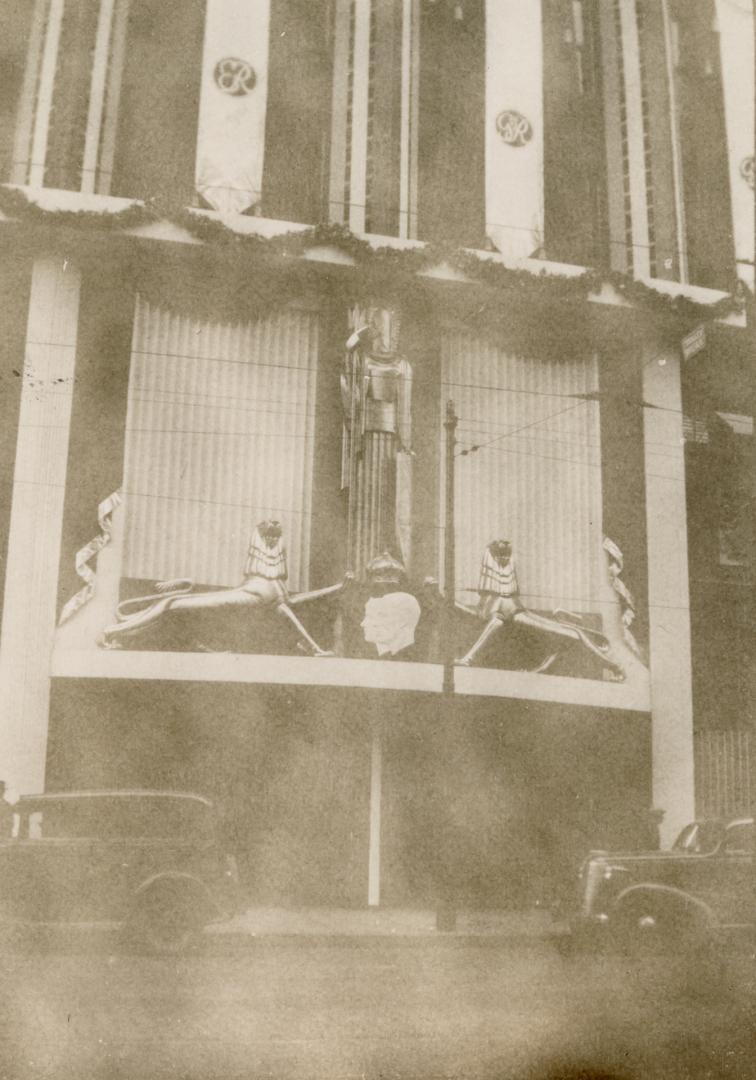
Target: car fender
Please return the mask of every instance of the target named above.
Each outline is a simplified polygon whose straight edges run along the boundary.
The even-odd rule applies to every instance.
[[[191,898],[194,912],[205,921],[210,921],[220,916],[222,911],[204,881],[189,873],[178,871],[164,871],[150,876],[141,883],[133,895],[133,906],[136,906],[149,895],[153,895],[165,891],[179,891],[183,897]]]
[[[672,886],[648,883],[650,884],[630,885],[616,896],[614,906],[615,911],[619,911],[626,904],[637,897],[651,897],[655,903],[662,902],[671,903],[685,908],[688,913],[694,913],[706,926],[715,926],[717,922],[716,916],[709,905],[684,890]]]

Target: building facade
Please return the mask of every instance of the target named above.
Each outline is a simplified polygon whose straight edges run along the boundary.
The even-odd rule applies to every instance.
[[[0,14],[9,75],[0,118],[3,333],[0,549],[3,562],[0,743],[5,776],[16,791],[119,786],[197,789],[221,803],[253,899],[285,903],[422,904],[449,892],[470,905],[548,901],[585,848],[633,842],[651,804],[665,809],[665,840],[697,813],[737,813],[750,806],[752,713],[748,647],[753,428],[746,301],[753,284],[753,14],[749,0],[581,0],[181,0],[38,0]]]

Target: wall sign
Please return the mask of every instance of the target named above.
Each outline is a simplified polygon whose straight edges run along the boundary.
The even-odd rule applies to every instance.
[[[505,143],[515,147],[525,146],[533,138],[533,129],[529,120],[522,114],[514,110],[505,110],[498,114],[496,121],[496,128]]]
[[[753,191],[756,187],[756,173],[755,160],[753,155],[742,159],[740,166],[740,174]]]
[[[222,59],[216,64],[213,75],[215,83],[222,92],[234,96],[244,96],[250,93],[255,87],[257,80],[256,74],[251,64],[238,58],[227,57]]]

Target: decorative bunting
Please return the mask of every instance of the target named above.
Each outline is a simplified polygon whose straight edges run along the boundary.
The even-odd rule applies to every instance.
[[[241,5],[238,0],[208,0],[207,7],[197,144],[196,189],[214,209],[224,212],[243,212],[261,201],[268,78],[268,43],[271,0],[255,0]]]
[[[543,242],[543,150],[542,17],[540,0],[486,0],[486,66],[485,143],[486,233],[498,250],[513,260],[535,255]]]
[[[88,564],[104,547],[110,543],[112,535],[112,514],[122,501],[120,491],[115,491],[98,505],[98,520],[101,532],[88,543],[77,551],[75,558],[75,568],[78,575],[84,580],[85,584],[63,607],[59,620],[59,626],[65,622],[90,600],[96,589],[96,574]]]
[[[684,285],[678,294],[665,294],[624,273],[587,270],[575,276],[549,272],[547,263],[539,274],[529,269],[514,269],[470,249],[451,249],[427,243],[406,248],[377,247],[340,225],[320,225],[267,237],[252,233],[241,233],[209,214],[180,207],[135,201],[118,211],[45,210],[19,188],[0,184],[0,215],[48,230],[58,229],[67,252],[75,233],[122,232],[166,220],[186,230],[202,242],[223,250],[225,265],[238,267],[240,273],[264,265],[268,275],[258,275],[257,289],[246,298],[251,306],[258,296],[260,312],[269,312],[302,294],[302,284],[296,260],[315,248],[332,247],[355,262],[349,273],[339,278],[329,276],[324,279],[331,300],[339,289],[347,306],[352,306],[359,297],[388,302],[405,300],[410,280],[441,264],[464,275],[477,285],[507,293],[508,299],[526,301],[536,309],[546,303],[576,304],[610,286],[632,306],[687,320],[693,325],[743,311],[744,290],[707,304],[686,296]],[[491,303],[469,308],[469,318],[478,332],[511,330],[511,313],[505,304]],[[155,257],[151,253],[141,259],[136,248],[128,254],[134,288],[145,292],[145,282],[152,280],[156,292],[164,275],[155,272]],[[239,293],[228,293],[229,319],[240,310]],[[203,278],[193,304],[208,296],[209,283]],[[47,231],[47,244],[53,243],[53,232]],[[218,304],[214,298],[213,309],[217,316]]]

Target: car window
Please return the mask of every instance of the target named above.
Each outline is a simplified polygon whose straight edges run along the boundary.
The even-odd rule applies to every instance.
[[[683,828],[673,845],[673,850],[690,854],[706,854],[716,849],[722,837],[723,827],[720,821],[701,821],[691,823]]]
[[[725,851],[729,854],[751,854],[753,850],[753,825],[749,823],[744,823],[731,826],[727,829],[723,846]]]
[[[171,839],[202,840],[211,837],[213,825],[210,807],[196,800],[149,796],[112,798],[92,796],[78,800],[63,800],[46,804],[43,810],[29,812],[27,830],[23,830],[30,840],[61,838],[121,839]]]

